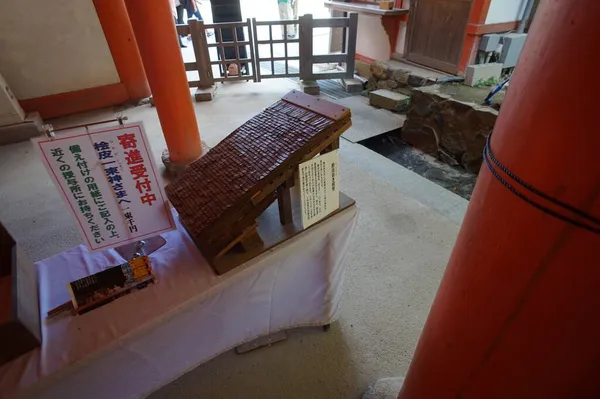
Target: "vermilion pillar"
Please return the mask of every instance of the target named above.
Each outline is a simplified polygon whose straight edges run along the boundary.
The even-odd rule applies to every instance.
[[[202,148],[197,124],[174,22],[172,11],[168,0],[126,0],[125,2],[138,45],[157,111],[172,163],[188,163],[196,159],[200,156]]]
[[[125,87],[130,100],[139,100],[150,96],[150,91],[141,58],[124,1],[125,0],[94,0],[94,5],[112,56],[121,81]]]
[[[456,244],[422,334],[399,398],[404,399],[454,398],[474,399],[515,398],[600,398],[600,235],[562,221],[535,208],[513,194],[496,179],[484,164]],[[519,177],[542,191],[600,219],[600,131],[598,94],[589,78],[597,75],[600,2],[596,0],[548,0],[541,3],[494,130],[492,148],[497,158]],[[534,195],[528,196],[555,210],[560,209]]]

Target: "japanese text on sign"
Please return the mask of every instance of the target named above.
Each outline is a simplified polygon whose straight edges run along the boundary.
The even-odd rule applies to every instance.
[[[41,153],[45,165],[76,218],[80,229],[90,249],[99,250],[132,242],[171,230],[175,227],[161,182],[157,178],[156,167],[149,152],[149,148],[141,123],[95,131],[88,131],[84,129],[74,129],[54,139],[43,138],[34,140]]]
[[[303,228],[306,228],[320,220],[334,211],[339,208],[339,179],[338,164],[339,160],[338,149],[303,163],[299,167],[299,179],[300,199]]]

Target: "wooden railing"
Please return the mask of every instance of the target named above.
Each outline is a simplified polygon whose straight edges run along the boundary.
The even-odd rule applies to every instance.
[[[303,80],[336,79],[351,78],[354,73],[358,14],[351,12],[347,18],[313,19],[311,14],[304,15],[297,20],[257,21],[255,19],[237,22],[206,24],[202,21],[189,20],[189,25],[177,25],[177,33],[181,35],[190,35],[196,60],[184,63],[186,71],[197,71],[199,76],[198,80],[189,81],[189,86],[204,89],[210,88],[216,82],[243,80],[259,82],[263,79],[270,78],[298,77]],[[346,48],[344,53],[338,54],[313,55],[313,28],[346,28]],[[313,72],[313,64],[336,63],[345,65],[345,70],[341,71],[323,73]],[[288,25],[299,25],[299,38],[289,38],[286,33]],[[268,26],[269,36],[268,40],[258,40],[258,28],[262,26]],[[273,45],[284,43],[284,56],[275,56]],[[298,55],[288,55],[288,44],[299,43]],[[282,39],[274,39],[273,26],[283,27]],[[260,55],[259,45],[269,45],[270,53],[269,57]],[[275,73],[275,62],[284,62],[284,73]],[[207,35],[208,30],[214,30],[215,42],[210,44]],[[229,73],[230,64],[237,64],[237,73]],[[224,33],[231,29],[231,40],[224,41]],[[261,62],[270,64],[270,68],[265,71],[261,70]],[[217,59],[211,59],[211,48],[216,48]],[[215,76],[213,70],[213,65],[218,65],[220,74]],[[299,68],[289,66],[290,61],[299,62]]]

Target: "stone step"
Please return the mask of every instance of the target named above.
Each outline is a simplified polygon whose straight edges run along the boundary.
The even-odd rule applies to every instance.
[[[410,103],[410,97],[400,93],[395,92],[385,89],[380,89],[370,92],[369,97],[370,105],[378,107],[397,112],[401,112],[405,111],[408,107]]]
[[[307,94],[318,96],[320,93],[320,87],[316,81],[303,80],[301,81],[300,82],[300,86],[303,92]]]
[[[215,94],[217,87],[218,86],[213,85],[210,87],[206,88],[202,88],[198,87],[195,92],[194,94],[195,100],[196,102],[211,101],[213,98]]]
[[[397,91],[396,89],[400,87],[420,87],[435,84],[439,78],[447,75],[431,71],[415,66],[392,60],[387,61],[376,61],[370,65],[371,78],[370,76],[367,89],[387,89]]]
[[[0,127],[0,145],[10,144],[28,140],[31,138],[39,136],[43,130],[42,128],[43,122],[39,112],[27,113],[26,119],[21,123]]]
[[[341,79],[341,83],[347,93],[358,93],[362,92],[364,88],[363,84],[360,80],[352,78],[343,78],[345,79]]]

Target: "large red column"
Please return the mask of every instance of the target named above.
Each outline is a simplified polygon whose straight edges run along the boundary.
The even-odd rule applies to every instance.
[[[150,91],[135,37],[127,11],[124,0],[93,0],[95,8],[112,56],[121,81],[125,86],[130,100],[136,101],[150,96]]]
[[[138,45],[161,125],[172,163],[188,163],[200,157],[202,149],[199,132],[181,53],[179,46],[172,12],[169,0],[125,0],[129,16]]]
[[[470,398],[476,399],[513,398],[600,398],[600,235],[560,220],[531,206],[504,187],[484,164],[456,244],[421,337],[399,399]],[[529,184],[600,219],[600,117],[597,87],[600,1],[596,0],[548,0],[541,3],[494,130],[492,148],[498,160]],[[527,193],[529,197],[555,210],[560,209],[537,196]],[[561,209],[561,214],[574,215]]]

